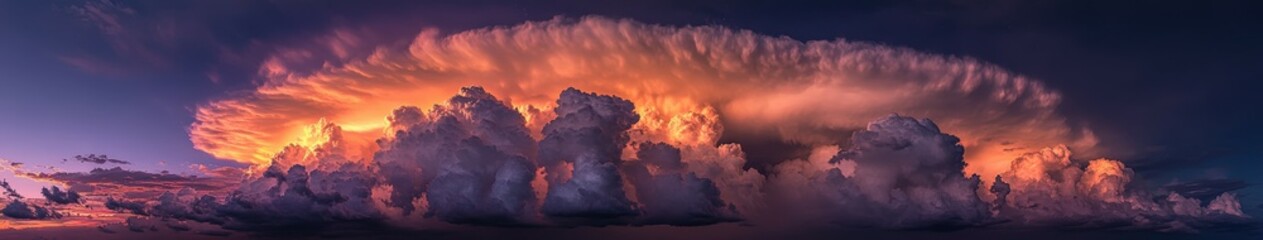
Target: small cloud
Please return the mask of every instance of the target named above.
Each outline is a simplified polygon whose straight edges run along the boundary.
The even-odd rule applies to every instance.
[[[104,164],[108,163],[117,164],[132,164],[128,161],[110,158],[106,155],[103,154],[99,155],[94,154],[90,154],[86,156],[82,155],[77,155],[73,157],[76,160],[87,163]]]
[[[19,194],[16,190],[14,190],[8,182],[4,180],[0,180],[0,188],[3,188],[5,197],[13,199],[19,199],[23,198],[23,196]]]
[[[105,203],[105,208],[119,212],[130,212],[134,214],[142,215],[147,214],[145,210],[146,206],[144,202],[138,201],[131,201],[116,199],[110,196]]]
[[[53,186],[50,188],[42,188],[41,193],[50,203],[61,204],[75,204],[83,202],[82,198],[78,192],[72,190],[62,191],[58,186]]]

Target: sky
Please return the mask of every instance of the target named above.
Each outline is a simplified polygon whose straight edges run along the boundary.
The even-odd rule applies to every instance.
[[[1254,218],[1263,208],[1256,183],[1263,151],[1259,81],[1263,77],[1259,3],[1248,1],[1187,2],[981,1],[850,1],[830,3],[779,1],[642,1],[634,3],[574,1],[220,1],[216,2],[58,1],[0,2],[0,160],[0,174],[20,197],[7,196],[4,203],[30,202],[13,210],[62,212],[63,217],[0,218],[0,236],[49,237],[64,227],[84,236],[159,238],[184,232],[197,237],[288,237],[307,225],[326,227],[320,234],[353,238],[377,228],[452,236],[487,231],[578,238],[593,232],[556,230],[577,226],[615,226],[605,231],[636,236],[668,236],[742,230],[759,239],[799,229],[775,222],[808,222],[820,236],[856,228],[880,235],[950,238],[999,232],[1017,235],[1050,229],[1074,236],[1199,238],[1259,236]],[[63,194],[40,193],[52,185],[84,196],[67,204]]]

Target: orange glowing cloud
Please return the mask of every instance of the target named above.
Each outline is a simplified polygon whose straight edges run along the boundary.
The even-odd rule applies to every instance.
[[[862,128],[871,120],[893,113],[933,119],[947,132],[958,135],[966,149],[967,172],[993,176],[1006,171],[1021,151],[1066,143],[1080,152],[1091,152],[1096,141],[1089,130],[1071,127],[1057,111],[1061,96],[1037,81],[973,59],[926,54],[907,49],[841,40],[808,42],[713,26],[672,27],[597,17],[587,17],[576,20],[561,19],[443,34],[434,29],[421,32],[406,49],[380,48],[366,58],[298,74],[270,61],[266,80],[256,90],[215,100],[198,107],[189,135],[196,148],[219,158],[258,165],[265,163],[288,144],[304,137],[305,127],[323,120],[339,124],[349,140],[367,143],[382,136],[392,110],[402,105],[428,106],[442,101],[462,86],[479,85],[521,111],[537,139],[540,127],[552,117],[550,109],[557,94],[568,87],[623,97],[634,102],[642,119],[635,128],[648,139],[659,139],[682,145],[715,145],[724,131],[770,132],[782,140],[818,147],[833,146],[850,136],[837,133]],[[689,154],[740,155],[740,146],[730,146]],[[706,123],[697,119],[721,119],[724,124]]]

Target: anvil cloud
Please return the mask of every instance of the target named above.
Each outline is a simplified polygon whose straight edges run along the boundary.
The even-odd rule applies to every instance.
[[[406,49],[381,47],[369,57],[308,72],[287,72],[282,61],[270,62],[264,70],[270,78],[257,90],[214,101],[197,108],[196,121],[190,130],[195,147],[223,159],[262,165],[285,145],[301,136],[303,127],[324,118],[354,132],[372,132],[386,126],[382,118],[398,106],[436,104],[452,91],[462,86],[479,85],[515,106],[549,107],[553,94],[569,87],[619,96],[635,102],[642,117],[641,128],[667,124],[667,119],[653,118],[655,114],[667,117],[712,108],[723,114],[724,125],[730,129],[808,145],[839,144],[835,135],[861,128],[869,121],[894,112],[935,119],[945,130],[961,136],[967,149],[968,172],[994,175],[1002,172],[1021,151],[1064,143],[1083,151],[1092,150],[1096,140],[1088,129],[1072,127],[1057,111],[1061,96],[1039,82],[973,59],[926,54],[907,49],[841,40],[807,42],[712,26],[676,27],[650,25],[628,20],[588,17],[573,21],[562,19],[444,34],[432,29],[420,33]],[[530,123],[537,132],[541,123]]]

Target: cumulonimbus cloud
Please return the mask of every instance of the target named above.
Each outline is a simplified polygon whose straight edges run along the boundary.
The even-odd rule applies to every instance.
[[[1136,177],[1122,162],[1103,159],[1081,164],[1069,160],[1069,147],[1090,156],[1101,153],[1090,130],[1072,127],[1056,110],[1061,96],[1033,80],[975,60],[919,53],[911,50],[841,40],[804,42],[718,27],[668,27],[589,16],[575,21],[560,19],[442,35],[432,29],[421,33],[404,52],[384,47],[365,59],[303,73],[269,72],[270,79],[255,90],[200,105],[189,135],[197,148],[220,158],[255,164],[254,173],[223,201],[189,191],[167,194],[145,214],[207,222],[246,230],[347,221],[399,222],[418,217],[458,224],[571,226],[661,224],[692,225],[787,218],[799,221],[885,228],[964,227],[1003,224],[1055,226],[1070,222],[1106,222],[1161,229],[1187,229],[1212,220],[1246,218],[1232,193],[1223,193],[1207,205],[1172,192],[1161,202],[1148,190],[1127,188]],[[814,148],[806,159],[784,159],[764,173],[743,167],[749,162],[739,142],[720,144],[720,135],[736,132],[758,133]],[[1115,210],[1104,215],[1086,214],[1104,209]]]
[[[588,17],[577,20],[558,19],[444,34],[432,29],[419,34],[406,49],[382,48],[367,58],[314,71],[269,73],[269,79],[256,90],[216,100],[199,107],[190,131],[195,147],[220,158],[262,165],[283,147],[303,134],[302,128],[322,118],[338,123],[349,132],[377,132],[387,124],[382,119],[398,106],[438,104],[455,88],[478,84],[515,107],[552,105],[552,94],[570,87],[619,96],[637,103],[641,126],[664,122],[650,113],[668,117],[713,108],[724,115],[722,120],[729,130],[771,134],[771,138],[814,145],[836,144],[833,134],[863,128],[867,122],[892,112],[934,119],[947,131],[960,136],[967,150],[967,172],[990,176],[1002,172],[1021,151],[1064,143],[1086,152],[1096,143],[1089,129],[1073,128],[1056,110],[1062,96],[1037,81],[976,60],[920,53],[913,50],[841,40],[806,42],[713,26],[670,27],[597,17]]]

